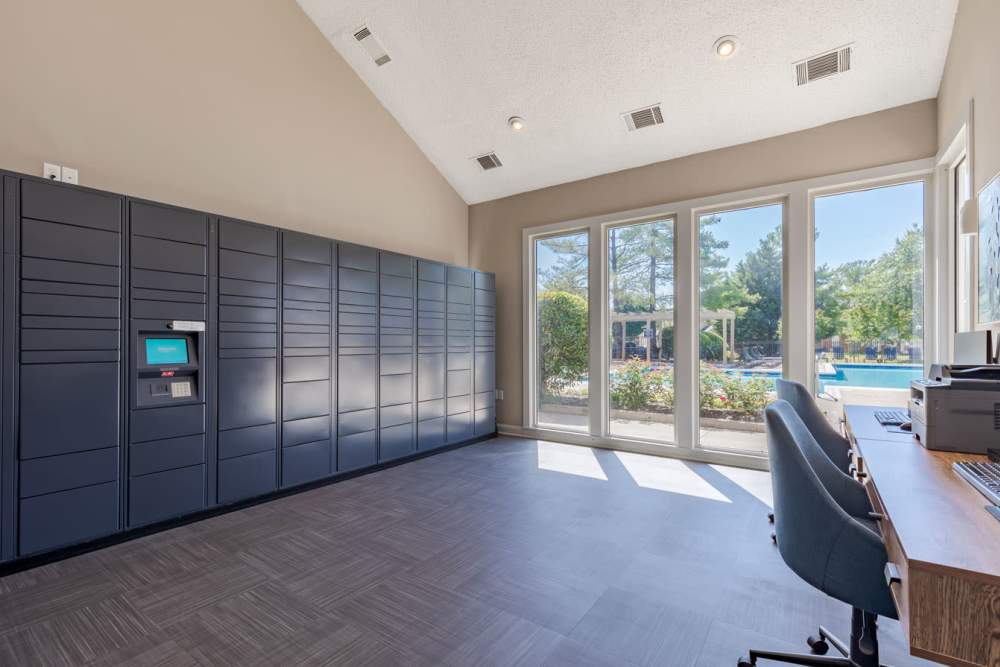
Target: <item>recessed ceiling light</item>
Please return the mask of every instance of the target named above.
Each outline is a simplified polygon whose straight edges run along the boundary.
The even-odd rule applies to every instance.
[[[723,59],[731,58],[737,52],[739,44],[737,38],[731,35],[727,35],[719,38],[714,45],[714,50],[717,56]]]
[[[508,119],[508,125],[511,130],[515,132],[519,132],[523,130],[525,126],[525,122],[523,118],[517,116],[513,116]]]

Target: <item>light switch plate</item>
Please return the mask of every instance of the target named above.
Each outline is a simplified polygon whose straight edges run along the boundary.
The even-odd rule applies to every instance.
[[[62,166],[62,182],[77,185],[78,183],[78,170],[67,166]]]
[[[58,181],[62,181],[62,170],[61,166],[45,162],[43,168],[43,177],[50,180]]]

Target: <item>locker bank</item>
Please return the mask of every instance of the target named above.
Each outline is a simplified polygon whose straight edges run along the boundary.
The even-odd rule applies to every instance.
[[[495,434],[495,282],[492,274],[207,213],[12,173],[3,173],[3,271],[2,458],[0,462],[0,561],[12,562],[135,535],[291,490],[375,468]]]

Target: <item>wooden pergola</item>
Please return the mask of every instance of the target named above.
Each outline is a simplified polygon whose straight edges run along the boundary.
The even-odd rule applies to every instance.
[[[633,322],[641,322],[650,330],[655,331],[654,325],[661,322],[674,323],[674,311],[670,309],[646,313],[638,312],[619,313],[615,312],[611,314],[611,324],[621,323],[621,356],[624,361],[625,335],[627,324]],[[714,310],[702,309],[700,313],[699,330],[704,322],[718,320],[722,322],[723,359],[728,359],[735,344],[735,312],[727,309]],[[646,344],[646,362],[652,361],[652,345]]]

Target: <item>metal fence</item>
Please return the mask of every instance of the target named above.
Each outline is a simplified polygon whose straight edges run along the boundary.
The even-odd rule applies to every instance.
[[[917,342],[884,340],[865,342],[857,342],[841,340],[826,339],[817,343],[815,350],[817,358],[834,363],[839,361],[850,363],[918,363],[923,361],[922,346]]]

